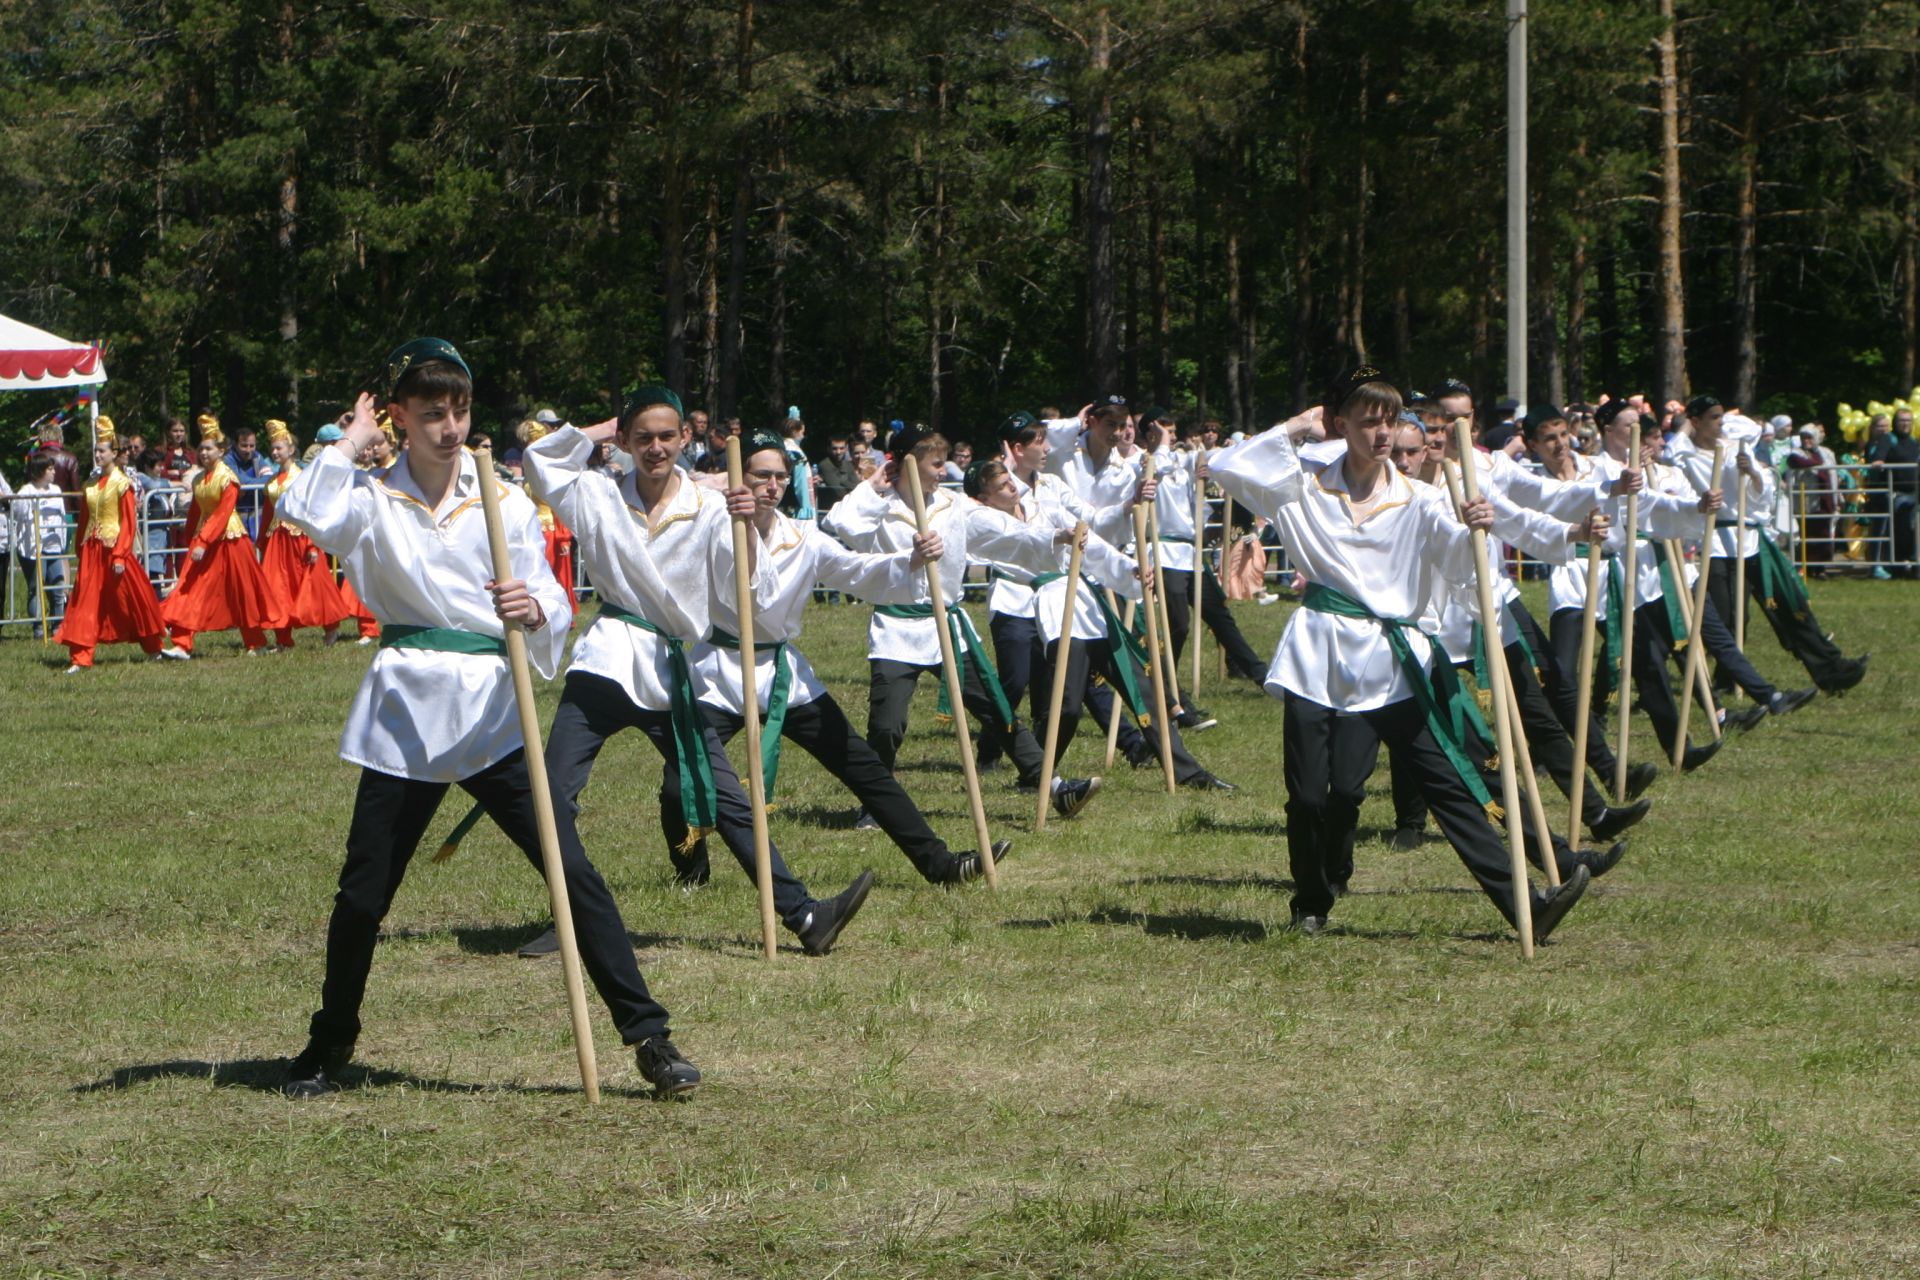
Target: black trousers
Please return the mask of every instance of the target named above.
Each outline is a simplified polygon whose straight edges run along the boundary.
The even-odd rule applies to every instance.
[[[1577,715],[1579,666],[1578,657],[1583,610],[1560,610],[1549,617],[1549,634],[1543,634],[1536,618],[1518,601],[1512,607],[1517,626],[1526,637],[1540,666],[1540,685],[1568,740],[1569,749]],[[1605,733],[1604,704],[1597,703],[1590,707],[1587,748],[1587,765],[1603,778],[1611,778],[1615,768],[1615,758]],[[1604,648],[1596,635],[1596,666],[1604,660]],[[1536,764],[1541,763],[1536,747]]]
[[[802,747],[856,796],[860,803],[928,881],[941,884],[954,879],[957,861],[872,748],[854,729],[831,695],[822,694],[818,699],[788,708],[781,737]],[[687,833],[680,811],[678,772],[669,764],[663,771],[659,811],[670,848],[678,848]],[[742,716],[704,704],[703,711],[710,729],[725,746],[745,727]]]
[[[1825,689],[1850,673],[1853,665],[1821,629],[1809,606],[1805,614],[1796,614],[1780,603],[1769,607],[1765,599],[1758,554],[1747,558],[1746,585],[1750,599],[1749,612],[1763,613],[1782,647],[1803,663],[1814,683]],[[1733,619],[1735,563],[1730,557],[1715,557],[1710,560],[1707,597],[1725,623]]]
[[[1326,916],[1334,903],[1332,886],[1351,876],[1354,829],[1365,790],[1382,742],[1392,751],[1395,768],[1414,777],[1443,833],[1490,900],[1510,924],[1515,920],[1515,891],[1506,844],[1429,731],[1417,702],[1411,698],[1374,710],[1345,714],[1289,693],[1284,698],[1284,768],[1288,797],[1286,806],[1290,872],[1295,885],[1291,906],[1295,914]]]
[[[378,933],[413,856],[450,784],[416,781],[364,768],[359,783],[343,866],[329,924],[321,1009],[310,1019],[311,1038],[327,1046],[351,1047],[362,1029],[359,1017]],[[568,821],[563,827],[560,850],[573,922],[584,969],[607,1006],[625,1044],[668,1032],[668,1013],[648,992],[615,901]],[[518,751],[459,784],[544,874],[525,752]]]
[[[1201,583],[1200,610],[1202,620],[1226,652],[1228,669],[1233,673],[1255,679],[1263,679],[1266,667],[1241,633],[1218,583],[1210,573],[1202,572],[1198,576]],[[1195,575],[1194,571],[1164,570],[1168,619],[1175,656],[1182,653],[1190,631]]]
[[[1145,753],[1157,756],[1157,747],[1150,746],[1121,699],[1116,697],[1111,687],[1102,681],[1096,680],[1090,668],[1083,704],[1095,724],[1104,735],[1114,715],[1119,714],[1120,725],[1116,738],[1116,745],[1120,754],[1131,761]]]
[[[915,664],[886,659],[870,659],[869,717],[866,738],[884,766],[892,771],[907,729],[912,698],[921,674],[932,672],[937,682],[945,680],[940,664]],[[1015,762],[1020,786],[1038,785],[1043,754],[1030,729],[1016,718],[1014,726],[1001,725],[998,709],[970,663],[960,661],[964,707],[979,720],[981,746],[1009,754]]]
[[[1048,692],[1032,685],[1032,672],[1043,660],[1036,619],[996,613],[992,613],[989,628],[993,641],[995,666],[1006,701],[1017,716],[1022,698],[1030,699],[1029,720],[1037,718]],[[996,735],[977,744],[977,759],[982,766],[996,762],[1004,754],[1005,736]]]
[[[673,848],[686,836],[678,806],[677,753],[669,712],[644,709],[635,705],[618,683],[590,673],[569,671],[545,751],[562,845],[579,844],[576,826],[580,797],[604,742],[625,728],[640,729],[668,764],[667,775],[674,780],[674,804],[660,806],[661,828]],[[704,736],[716,790],[717,831],[751,882],[756,878],[750,803],[717,735],[708,727]],[[803,925],[814,901],[803,883],[789,871],[778,848],[771,846],[771,870],[776,910],[790,930]]]
[[[1078,726],[1093,674],[1098,673],[1114,688],[1120,687],[1121,678],[1111,641],[1104,639],[1089,641],[1075,638],[1069,646],[1067,676],[1063,694],[1056,763],[1065,758]],[[1185,749],[1178,727],[1169,720],[1170,743],[1176,781],[1182,783],[1206,772]],[[1155,727],[1148,725],[1137,730],[1146,749],[1158,760],[1159,741]],[[1129,653],[1123,659],[1131,664],[1133,677],[1141,689],[1149,688],[1149,679]],[[1047,647],[1045,677],[1051,698],[1051,672],[1059,646],[1057,641]],[[1109,713],[1123,716],[1123,735],[1128,714],[1123,700],[1113,696]],[[1035,723],[1037,732],[1043,736],[1048,729],[1043,718]]]

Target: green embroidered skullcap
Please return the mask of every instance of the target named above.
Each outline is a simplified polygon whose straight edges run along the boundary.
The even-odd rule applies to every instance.
[[[387,357],[385,363],[385,388],[389,398],[407,371],[423,363],[436,360],[448,362],[456,366],[471,379],[471,370],[456,348],[447,340],[431,337],[417,337],[395,348]]]
[[[684,409],[679,397],[672,389],[660,384],[647,384],[635,389],[627,396],[621,417],[623,423],[646,409],[658,405],[665,405],[672,408],[677,415],[684,418]]]
[[[780,433],[764,428],[757,428],[743,435],[741,449],[743,461],[757,452],[771,450],[786,455],[785,440]]]

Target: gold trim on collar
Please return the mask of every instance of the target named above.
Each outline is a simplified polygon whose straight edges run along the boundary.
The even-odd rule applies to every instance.
[[[1343,461],[1338,461],[1321,468],[1314,473],[1316,483],[1323,492],[1339,497],[1345,506],[1347,513],[1357,528],[1386,511],[1405,506],[1412,501],[1414,494],[1409,481],[1407,496],[1393,501],[1383,501],[1373,507],[1363,516],[1355,518],[1353,500],[1348,490],[1326,486],[1323,478],[1326,472],[1336,466],[1343,465]],[[1390,493],[1396,483],[1407,479],[1389,464],[1388,469],[1388,488]]]

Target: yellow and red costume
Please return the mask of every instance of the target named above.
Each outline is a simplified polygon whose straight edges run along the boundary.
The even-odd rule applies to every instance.
[[[276,640],[281,648],[293,648],[293,629],[319,627],[331,633],[350,612],[325,557],[303,531],[278,516],[279,499],[303,469],[289,460],[265,486],[259,539],[261,575],[272,603],[286,625],[276,628]],[[274,432],[270,422],[270,441],[286,431],[283,424]]]
[[[136,485],[115,465],[86,485],[78,519],[77,581],[55,639],[69,649],[73,666],[91,668],[96,645],[136,642],[150,655],[162,650],[163,621],[160,607],[134,545],[137,510]],[[111,440],[112,425],[104,417],[99,425],[102,437]]]
[[[217,462],[194,481],[187,527],[189,555],[182,560],[179,584],[162,606],[162,616],[175,643],[190,652],[195,633],[239,629],[247,650],[265,647],[265,631],[287,625],[270,595],[243,523],[235,513],[241,485],[224,462]],[[199,561],[191,557],[195,549],[205,552]]]

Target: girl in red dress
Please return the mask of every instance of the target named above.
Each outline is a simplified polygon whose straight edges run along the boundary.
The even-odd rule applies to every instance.
[[[269,594],[244,526],[235,512],[241,485],[222,459],[226,441],[217,426],[203,425],[198,448],[200,470],[192,485],[192,503],[188,518],[188,552],[177,587],[164,603],[161,614],[175,643],[190,652],[196,633],[239,629],[249,657],[258,653],[266,644],[265,631],[286,625]]]
[[[265,487],[259,538],[261,572],[274,606],[287,623],[275,632],[280,649],[294,648],[294,628],[322,627],[325,645],[331,646],[338,638],[339,623],[350,614],[325,558],[302,531],[277,515],[280,497],[302,470],[295,460],[298,445],[284,421],[269,419],[264,425],[272,460],[278,465],[278,471]]]
[[[78,517],[77,582],[56,640],[69,648],[71,665],[65,671],[70,676],[91,668],[96,645],[135,642],[156,659],[184,659],[191,656],[186,650],[163,645],[163,623],[159,605],[135,547],[137,501],[135,485],[117,465],[113,420],[104,416],[97,419],[94,458],[100,474],[87,483]]]
[[[557,518],[550,506],[535,498],[535,505],[546,538],[546,557],[557,581],[567,593],[569,600],[575,600],[575,577],[573,561],[574,536],[569,528]],[[534,419],[523,420],[516,430],[516,435],[523,449],[549,434],[553,427]]]

